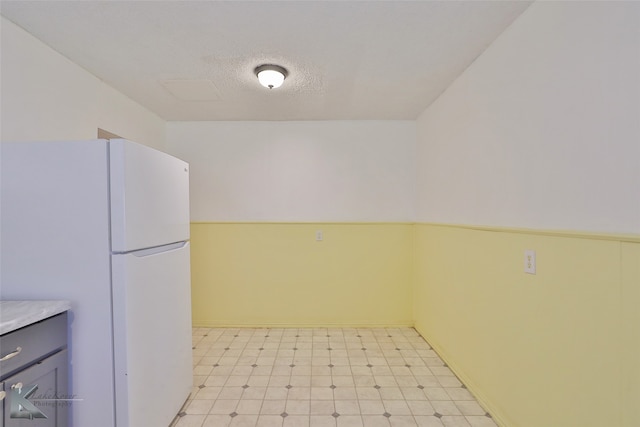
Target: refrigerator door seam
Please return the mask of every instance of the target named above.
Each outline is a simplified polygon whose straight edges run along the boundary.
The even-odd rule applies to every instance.
[[[110,267],[109,272],[110,296],[110,302],[111,351],[111,355],[110,359],[113,376],[112,378],[113,390],[112,400],[113,404],[111,409],[114,422],[117,420],[118,412],[117,403],[116,376],[117,369],[115,361],[116,357],[116,340],[115,333],[116,327],[113,314],[115,305],[113,291],[113,285],[114,281],[113,272],[113,258],[109,255],[109,263]],[[108,235],[109,249],[113,248],[112,225],[112,184],[111,147],[109,140],[105,140],[107,171],[106,183],[107,185],[107,196],[109,209],[107,210],[108,224]]]

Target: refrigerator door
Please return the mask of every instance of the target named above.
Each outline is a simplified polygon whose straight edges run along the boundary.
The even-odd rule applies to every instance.
[[[117,427],[168,426],[188,397],[192,386],[192,357],[190,293],[190,247],[187,241],[165,247],[125,254],[113,255],[113,302],[116,421]]]
[[[189,239],[189,171],[187,163],[174,157],[146,146],[123,140],[114,139],[109,141],[110,153],[110,184],[112,252],[122,253],[140,249],[158,246]]]

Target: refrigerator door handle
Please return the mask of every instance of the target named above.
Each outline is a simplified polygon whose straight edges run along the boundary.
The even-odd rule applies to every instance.
[[[117,254],[129,254],[133,255],[137,257],[145,257],[155,255],[161,253],[168,252],[181,249],[185,247],[188,243],[188,241],[182,241],[174,243],[160,246],[159,246],[138,250],[129,252],[121,253],[114,253]]]

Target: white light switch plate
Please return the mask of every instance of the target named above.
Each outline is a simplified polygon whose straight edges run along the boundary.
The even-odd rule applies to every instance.
[[[530,274],[536,274],[536,252],[533,250],[525,250],[524,263],[524,272]]]

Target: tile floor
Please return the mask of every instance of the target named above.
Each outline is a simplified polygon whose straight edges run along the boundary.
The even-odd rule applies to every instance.
[[[314,328],[304,329],[243,329],[195,328],[193,332],[194,388],[189,400],[173,423],[174,427],[349,427],[353,426],[372,427],[428,426],[465,427],[496,427],[495,423],[464,386],[417,332],[413,328],[341,329]]]

